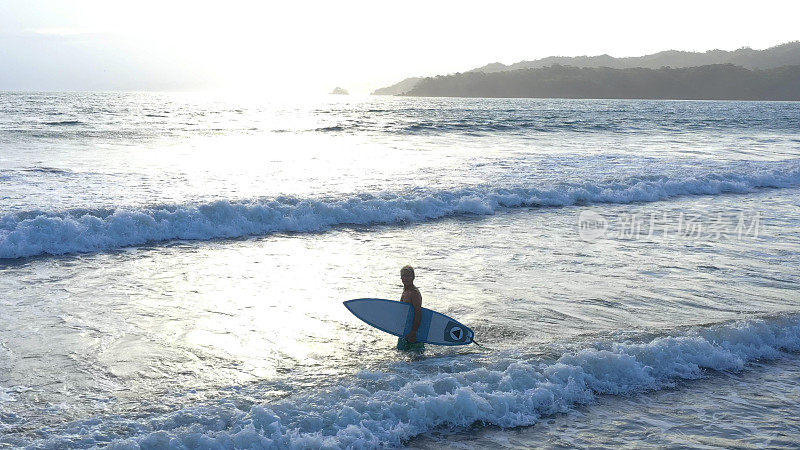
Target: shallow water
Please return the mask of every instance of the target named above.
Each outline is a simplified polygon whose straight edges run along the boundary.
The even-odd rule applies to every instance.
[[[162,94],[5,94],[0,125],[0,292],[0,445],[47,447],[185,447],[516,446],[794,445],[798,428],[784,416],[797,401],[797,352],[800,348],[800,295],[797,290],[800,247],[800,105],[793,103],[411,99],[340,99],[291,104],[259,103]],[[353,318],[340,302],[355,297],[399,298],[399,266],[414,264],[425,305],[472,326],[482,347],[430,347],[422,354],[398,353],[392,339]],[[602,228],[586,228],[586,217],[605,221]]]

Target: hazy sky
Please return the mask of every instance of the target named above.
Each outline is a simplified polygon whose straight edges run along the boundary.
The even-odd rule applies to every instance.
[[[0,90],[81,90],[85,89],[160,90],[212,88],[290,92],[326,92],[338,85],[356,92],[367,92],[409,76],[442,74],[466,70],[492,62],[510,63],[553,55],[571,56],[609,53],[613,56],[636,56],[667,49],[704,51],[715,48],[731,50],[744,46],[760,49],[800,38],[800,1],[735,2],[731,1],[543,1],[407,1],[242,2],[231,0],[217,2],[145,1],[66,1],[0,0]]]

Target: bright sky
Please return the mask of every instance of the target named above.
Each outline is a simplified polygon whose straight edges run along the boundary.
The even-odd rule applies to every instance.
[[[478,2],[431,0],[382,1],[250,2],[231,0],[214,2],[188,1],[0,0],[0,90],[56,90],[113,89],[128,90],[255,89],[271,92],[327,92],[337,85],[362,94],[410,76],[442,74],[468,70],[494,61],[510,63],[553,55],[571,56],[609,53],[613,56],[636,56],[668,49],[703,51],[715,48],[731,50],[744,46],[760,49],[800,38],[800,1],[642,1],[508,1]]]

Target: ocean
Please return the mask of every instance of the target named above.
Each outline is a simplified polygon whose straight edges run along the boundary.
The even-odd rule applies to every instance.
[[[336,96],[288,99],[172,93],[0,93],[0,448],[303,448],[750,447],[797,448],[800,444],[800,224],[800,103],[764,102],[411,98]],[[399,269],[414,265],[424,305],[473,327],[479,346],[429,347],[419,354],[396,351],[396,339],[357,320],[341,303],[359,297],[400,298]]]

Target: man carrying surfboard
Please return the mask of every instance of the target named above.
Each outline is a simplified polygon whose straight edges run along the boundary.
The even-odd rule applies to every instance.
[[[410,350],[419,350],[424,348],[424,343],[417,341],[417,332],[420,326],[422,317],[422,299],[420,291],[414,284],[415,274],[412,266],[408,265],[402,267],[400,273],[403,286],[403,292],[401,296],[401,302],[410,303],[413,307],[414,316],[413,323],[411,330],[406,336],[398,338],[397,350]]]
[[[348,310],[361,320],[373,327],[398,337],[398,350],[419,350],[425,348],[424,344],[448,346],[467,345],[474,342],[474,331],[452,318],[441,313],[422,307],[422,300],[420,292],[414,284],[414,269],[410,266],[406,266],[401,269],[401,279],[404,288],[400,301],[375,298],[360,298],[348,300],[342,303]]]

